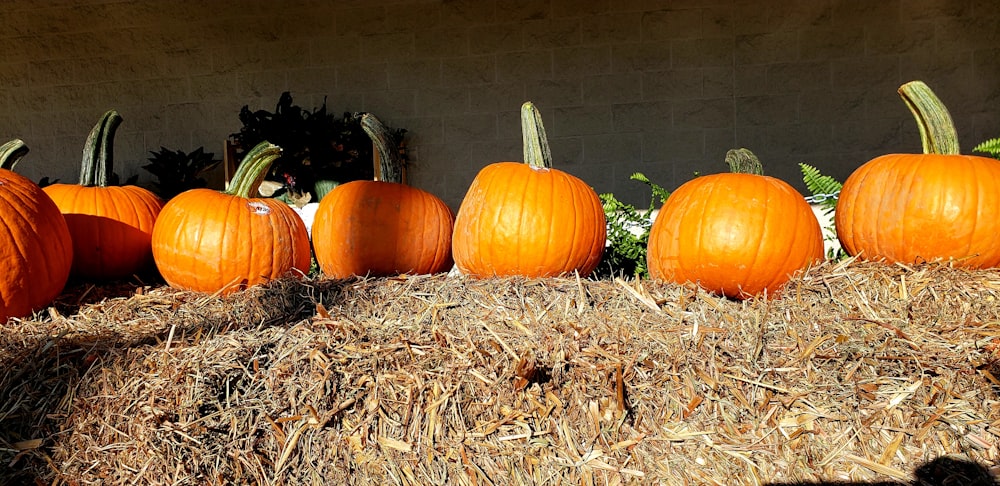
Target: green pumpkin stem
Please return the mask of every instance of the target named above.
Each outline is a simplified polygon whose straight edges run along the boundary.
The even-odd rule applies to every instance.
[[[0,146],[0,169],[4,169],[13,171],[18,162],[28,153],[29,149],[27,145],[20,139],[13,139],[1,145]]]
[[[80,186],[94,186],[105,187],[110,184],[113,174],[113,151],[114,137],[117,129],[123,120],[116,110],[109,110],[101,118],[89,134],[84,147],[81,167]]]
[[[257,197],[257,192],[272,163],[281,156],[282,148],[267,141],[262,141],[247,153],[239,165],[228,186],[224,193],[230,195],[246,198]]]
[[[898,91],[915,118],[919,129],[924,153],[929,154],[956,155],[960,153],[958,137],[953,121],[946,107],[931,89],[923,81],[915,80],[902,85]]]
[[[402,160],[399,151],[395,146],[394,139],[387,126],[375,116],[369,113],[364,113],[361,118],[361,127],[371,139],[379,159],[379,164],[375,167],[376,173],[375,180],[394,183],[403,183]]]
[[[763,171],[762,164],[757,156],[749,150],[745,148],[731,149],[726,153],[725,162],[729,165],[731,173],[737,173],[757,175],[763,175]]]
[[[524,161],[534,168],[543,168],[548,169],[552,167],[552,158],[540,112],[531,101],[523,103],[521,110],[521,119],[523,143]]]

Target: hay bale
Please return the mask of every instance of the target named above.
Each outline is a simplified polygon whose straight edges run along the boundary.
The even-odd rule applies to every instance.
[[[486,280],[441,275],[381,279],[282,281],[220,299],[156,286],[133,286],[116,296],[71,293],[48,312],[7,325],[0,340],[0,461],[9,466],[3,482],[94,484],[769,484],[832,481],[943,482],[948,474],[978,475],[977,484],[996,484],[987,469],[1000,462],[1000,271],[967,271],[934,264],[911,268],[850,261],[824,264],[791,281],[782,298],[737,302],[708,295],[694,287],[643,281],[514,278]]]

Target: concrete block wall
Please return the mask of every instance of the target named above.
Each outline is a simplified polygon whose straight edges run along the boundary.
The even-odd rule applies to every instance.
[[[648,191],[628,176],[638,170],[670,189],[700,173],[722,172],[724,152],[733,147],[749,147],[763,159],[767,172],[801,187],[797,162],[809,162],[841,180],[862,163],[879,154],[920,150],[915,123],[894,90],[905,81],[921,78],[934,88],[953,112],[964,150],[1000,134],[1000,12],[994,0],[345,0],[322,2],[303,0],[8,0],[0,14],[5,29],[0,33],[0,138],[22,137],[32,149],[18,170],[36,180],[44,176],[75,182],[84,138],[103,111],[114,107],[125,117],[115,146],[118,173],[150,178],[140,167],[159,146],[189,151],[201,146],[221,157],[224,139],[241,127],[237,116],[242,106],[272,110],[282,91],[291,91],[297,105],[315,109],[325,100],[330,111],[371,111],[393,126],[408,129],[411,183],[436,193],[456,209],[477,170],[493,161],[522,159],[517,109],[524,100],[532,100],[541,108],[557,166],[585,179],[599,192],[612,192],[635,204],[648,204]]]

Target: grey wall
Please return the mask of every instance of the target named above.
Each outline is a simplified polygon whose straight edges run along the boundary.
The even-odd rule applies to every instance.
[[[45,175],[75,182],[84,137],[103,112],[114,107],[124,116],[116,147],[118,173],[150,176],[139,168],[159,146],[188,151],[201,146],[220,155],[225,138],[241,127],[237,115],[242,105],[272,110],[282,90],[291,91],[297,104],[314,109],[326,98],[331,111],[370,111],[409,133],[411,183],[434,192],[456,208],[478,168],[495,160],[521,160],[518,107],[532,99],[543,112],[557,166],[584,178],[600,192],[613,191],[629,202],[648,202],[644,186],[627,178],[638,170],[671,189],[698,173],[722,172],[725,151],[738,145],[752,149],[763,159],[767,171],[800,186],[797,162],[809,162],[840,179],[877,154],[921,149],[914,122],[894,90],[906,80],[921,79],[931,85],[953,112],[966,153],[979,141],[1000,135],[1000,9],[994,0],[292,0],[47,0],[6,0],[0,18],[5,28],[0,34],[0,138],[21,137],[33,149],[18,170],[36,180]]]

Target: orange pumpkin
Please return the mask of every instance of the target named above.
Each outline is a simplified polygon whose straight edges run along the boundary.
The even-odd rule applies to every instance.
[[[521,113],[525,163],[513,162],[498,162],[487,165],[476,175],[457,213],[453,238],[453,255],[458,269],[463,273],[479,277],[507,276],[546,277],[577,272],[586,276],[599,265],[606,243],[606,219],[601,202],[594,190],[581,179],[552,167],[550,152],[539,112],[531,102],[522,105]]]
[[[727,159],[735,173],[716,174],[698,177],[683,184],[672,193],[658,213],[650,231],[647,252],[648,269],[652,278],[679,283],[694,282],[708,291],[736,299],[742,299],[764,294],[775,295],[794,273],[822,260],[824,254],[823,239],[819,224],[810,207],[801,194],[782,180],[762,175],[759,162],[748,150],[730,150]]]
[[[346,278],[352,276],[386,276],[402,274],[426,274],[446,271],[452,266],[451,237],[454,220],[451,209],[439,198],[429,192],[402,184],[401,161],[386,127],[372,114],[363,114],[361,124],[373,141],[381,163],[375,170],[380,176],[374,181],[353,181],[337,186],[324,196],[317,209],[312,230],[312,240],[317,262],[324,274],[334,278]]]
[[[72,275],[86,279],[112,280],[128,277],[152,264],[151,234],[156,218],[164,203],[149,190],[133,185],[109,186],[113,170],[113,146],[115,133],[123,118],[113,110],[106,112],[91,132],[84,149],[79,184],[53,184],[43,188],[63,213],[72,236],[74,255]]]
[[[203,188],[186,191],[169,200],[160,213],[152,232],[152,247],[155,264],[167,283],[175,288],[210,293],[226,294],[284,276],[300,276],[308,272],[311,259],[307,230],[301,218],[286,204],[276,199],[251,197],[257,190],[264,175],[273,161],[280,156],[281,148],[263,141],[248,153],[234,175],[229,188],[223,192]]]
[[[934,261],[952,261],[955,265],[972,268],[986,268],[1000,265],[1000,245],[996,242],[1000,229],[1000,162],[994,159],[960,154],[955,129],[948,111],[934,93],[923,82],[915,81],[903,85],[898,91],[915,116],[923,143],[924,154],[890,154],[877,157],[855,170],[844,183],[837,205],[835,221],[839,239],[846,252],[866,259],[909,264]]]
[[[13,140],[0,147],[0,229],[0,287],[0,324],[6,323],[11,317],[23,317],[51,303],[62,291],[68,279],[73,259],[71,237],[65,221],[58,208],[43,190],[30,180],[12,171],[14,164],[28,149],[21,140]]]

